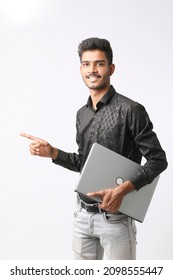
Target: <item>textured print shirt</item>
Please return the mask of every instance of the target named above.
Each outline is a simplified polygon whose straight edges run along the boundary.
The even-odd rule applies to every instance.
[[[167,162],[165,154],[153,129],[152,123],[144,107],[140,104],[116,92],[112,85],[109,90],[97,104],[97,108],[95,111],[92,107],[91,97],[89,97],[87,104],[82,107],[77,113],[76,120],[76,128],[77,130],[76,139],[78,146],[78,153],[69,153],[59,150],[58,156],[56,160],[53,160],[54,163],[62,166],[71,170],[81,172],[82,168],[83,167],[93,143],[98,143],[140,164],[143,155],[146,159],[146,162],[143,166],[142,170],[138,171],[133,177],[128,179],[134,184],[136,189],[140,189],[144,185],[148,184],[167,167]]]

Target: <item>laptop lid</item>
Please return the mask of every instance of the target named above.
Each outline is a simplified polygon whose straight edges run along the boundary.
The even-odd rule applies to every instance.
[[[94,143],[91,149],[82,171],[79,178],[75,191],[83,195],[88,197],[86,193],[98,191],[109,188],[114,188],[130,178],[142,167],[138,164],[128,159],[97,143]],[[143,222],[150,203],[156,187],[159,177],[158,175],[153,181],[153,182],[141,188],[139,191],[135,190],[129,193],[125,196],[119,209],[119,213],[120,212],[127,215],[140,222]],[[93,200],[100,202],[100,198],[96,197],[92,197],[92,201]]]

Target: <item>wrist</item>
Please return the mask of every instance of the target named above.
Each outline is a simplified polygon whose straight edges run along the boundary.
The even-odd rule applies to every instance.
[[[56,160],[58,156],[58,149],[53,147],[53,149],[50,157],[51,157],[52,160]]]
[[[125,195],[130,192],[134,190],[135,188],[134,184],[128,180],[126,181],[122,184],[117,187],[118,188],[120,193],[123,195]]]

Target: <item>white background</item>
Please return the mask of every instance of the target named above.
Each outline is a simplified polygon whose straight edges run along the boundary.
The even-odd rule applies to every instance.
[[[151,205],[143,224],[137,223],[138,236],[137,259],[173,259],[173,245],[172,238],[173,234],[172,173],[173,168],[172,127],[172,105],[173,33],[173,5],[172,0],[103,0],[90,0],[86,1],[78,0],[4,0],[0,0],[0,149],[1,174],[0,179],[0,259],[59,259],[63,260],[74,259],[71,247],[72,235],[72,224],[75,199],[74,188],[79,175],[52,164],[51,160],[31,156],[28,149],[29,141],[19,136],[20,132],[24,131],[48,140],[53,145],[70,152],[74,152],[78,149],[75,140],[75,119],[78,108],[85,104],[88,97],[88,90],[83,83],[79,71],[80,64],[77,53],[78,44],[85,38],[95,36],[110,40],[114,53],[114,61],[116,65],[116,71],[112,78],[112,83],[117,91],[143,104],[146,108],[154,125],[155,130],[167,155],[169,167],[162,175]]]

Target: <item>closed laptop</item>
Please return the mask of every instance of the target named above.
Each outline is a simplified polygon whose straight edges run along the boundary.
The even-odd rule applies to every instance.
[[[125,181],[131,178],[142,166],[128,159],[97,143],[94,143],[91,149],[82,171],[79,178],[75,191],[87,197],[87,193],[92,192],[98,191],[109,188],[114,188]],[[121,205],[118,211],[140,222],[143,222],[150,203],[156,187],[159,177],[158,175],[153,181],[153,182],[141,188],[139,191],[135,190],[129,193],[124,197]],[[100,198],[96,197],[92,197],[95,201],[100,202]]]

